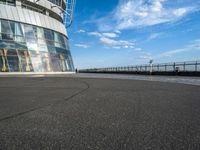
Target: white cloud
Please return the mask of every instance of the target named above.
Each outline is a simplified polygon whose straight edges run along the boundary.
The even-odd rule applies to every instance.
[[[99,39],[100,43],[101,43],[105,45],[109,46],[115,49],[121,49],[119,48],[128,49],[135,49],[134,45],[135,47],[135,42],[131,41],[121,40],[115,40],[110,38],[104,37],[102,37]]]
[[[140,59],[148,60],[152,59],[152,54],[151,53],[142,51],[143,52],[140,52],[139,60]]]
[[[152,57],[150,56],[145,55],[147,56],[139,56],[139,59],[143,59],[148,60],[152,59]]]
[[[198,50],[200,50],[200,39],[198,39],[193,41],[190,43],[191,44],[185,46],[185,47],[178,49],[171,50],[160,54],[157,56],[155,56],[159,58],[162,57],[171,57],[176,54],[181,53],[193,51]]]
[[[119,46],[114,46],[111,48],[116,49],[121,49],[121,47]]]
[[[78,33],[85,33],[86,31],[82,29],[81,29],[76,32]]]
[[[132,41],[123,40],[119,40],[119,43],[125,45],[134,46],[135,45],[135,41],[131,42]]]
[[[103,33],[102,32],[103,36],[111,38],[115,38],[119,36],[115,33]]]
[[[157,38],[161,36],[163,34],[161,33],[152,33],[148,38],[148,40],[152,40]]]
[[[142,51],[142,49],[140,48],[134,48],[135,51]]]
[[[135,41],[122,40],[114,39],[115,38],[119,37],[119,35],[121,32],[117,30],[114,32],[101,32],[103,33],[97,32],[88,32],[88,35],[95,36],[99,38],[99,42],[102,44],[107,46],[107,48],[111,48],[118,49],[122,48],[125,49],[134,49],[135,47],[134,48],[135,44]]]
[[[75,44],[76,47],[83,48],[85,49],[89,47],[88,45],[84,44]]]
[[[173,12],[174,15],[180,17],[178,16],[182,16],[189,11],[190,8],[178,8],[180,9],[175,9]]]
[[[188,14],[195,11],[196,7],[191,6],[175,7],[167,7],[165,3],[167,3],[167,0],[121,0],[117,7],[106,17],[98,19],[97,21],[99,29],[100,30],[104,31],[115,30],[119,30],[135,28],[142,27],[150,26],[165,23],[174,22],[182,18]]]
[[[103,37],[100,38],[100,43],[108,45],[117,45],[119,43],[117,42],[119,41],[115,40],[109,38]]]
[[[107,32],[103,33],[97,32],[88,32],[88,35],[100,37],[104,37],[113,38],[119,37],[116,33],[112,32]]]
[[[122,31],[118,30],[113,31],[118,34],[121,34],[121,32]]]
[[[88,36],[89,35],[100,37],[102,36],[102,34],[98,32],[88,32]]]

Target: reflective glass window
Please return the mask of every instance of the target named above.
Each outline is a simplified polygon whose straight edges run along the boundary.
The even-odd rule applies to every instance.
[[[2,39],[1,34],[1,19],[0,22],[0,41]]]
[[[39,43],[43,44],[47,44],[45,42],[44,30],[41,28],[37,27],[36,30],[36,37],[38,38],[39,42]]]
[[[55,32],[54,31],[54,35],[55,47],[62,47],[62,46],[59,33]]]
[[[66,37],[64,37],[65,47],[67,50],[70,50],[68,40]]]
[[[50,54],[52,65],[52,70],[56,72],[61,72],[62,71],[61,66],[60,59],[58,54]]]
[[[18,50],[18,56],[20,72],[29,72],[33,71],[32,63],[31,62],[31,58],[29,53],[28,50]]]
[[[36,39],[34,31],[32,26],[30,25],[24,25],[25,35],[27,43],[28,49],[31,50],[37,50],[37,39]]]
[[[53,41],[54,40],[54,36],[53,31],[48,29],[44,29],[45,37],[45,38]]]
[[[18,55],[17,56],[17,51],[14,49],[9,49],[7,52],[7,60],[9,68],[9,71],[12,72],[18,72],[19,70],[19,65],[18,67],[19,62]]]
[[[41,58],[40,53],[35,51],[31,51],[29,52],[30,54],[31,59],[34,72],[42,72],[43,70]]]
[[[61,0],[47,0],[55,4],[56,5],[60,6],[61,4]]]
[[[54,36],[53,31],[46,29],[44,29],[44,33],[46,41],[47,44],[50,45],[54,45]]]
[[[46,29],[43,28],[16,22],[3,20],[0,19],[0,71],[8,72],[6,71],[15,72],[27,72],[32,71],[39,72],[58,71],[56,72],[72,70],[73,68],[73,64],[69,50],[68,46],[68,42],[66,37],[60,33],[56,32],[52,30]],[[2,36],[2,41],[1,39]]]
[[[6,0],[7,2],[7,4],[14,5],[16,0]]]
[[[56,50],[54,46],[48,45],[48,52],[51,53],[56,53]]]
[[[16,0],[0,0],[0,4],[4,4],[15,5]]]
[[[42,67],[44,72],[48,72],[52,71],[51,66],[51,61],[49,57],[48,53],[46,53],[40,52],[41,59],[42,63]]]
[[[12,23],[11,26],[11,28],[14,34],[14,39],[15,41],[24,43],[25,41],[22,29],[20,24],[18,23]]]
[[[48,52],[48,49],[46,44],[38,44],[38,51],[47,52]]]
[[[0,71],[3,72],[8,72],[9,70],[8,62],[7,57],[7,49],[0,49]]]
[[[31,39],[35,39],[35,36],[33,31],[33,27],[30,25],[24,25],[25,34],[26,38]]]
[[[13,34],[10,26],[9,21],[3,20],[1,20],[1,25],[2,39],[9,40],[13,40]]]

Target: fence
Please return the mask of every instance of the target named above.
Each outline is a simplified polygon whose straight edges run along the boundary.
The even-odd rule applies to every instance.
[[[189,61],[187,62],[179,62],[169,63],[146,65],[127,66],[123,67],[117,67],[99,68],[93,68],[89,69],[79,70],[79,72],[96,73],[128,73],[147,74],[170,74],[168,73],[175,74],[180,74],[180,75],[184,73],[186,74],[191,73],[200,73],[200,61]]]

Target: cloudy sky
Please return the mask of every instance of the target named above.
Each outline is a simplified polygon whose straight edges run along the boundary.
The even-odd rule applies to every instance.
[[[110,67],[119,66],[123,66],[140,64],[144,64],[148,63],[150,59],[153,59],[155,63],[160,63],[178,61],[200,60],[200,0],[77,0],[76,8],[73,25],[68,30],[71,50],[74,62],[76,68]]]

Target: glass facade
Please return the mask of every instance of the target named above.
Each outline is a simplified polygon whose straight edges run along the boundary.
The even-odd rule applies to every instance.
[[[55,4],[56,5],[61,6],[61,4],[63,0],[47,0]]]
[[[31,25],[17,22],[0,19],[0,72],[61,72],[74,71],[74,67],[69,49],[68,41],[67,37],[62,34],[52,30]]]
[[[0,0],[0,4],[6,4],[11,5],[15,5],[16,1],[17,0]]]

